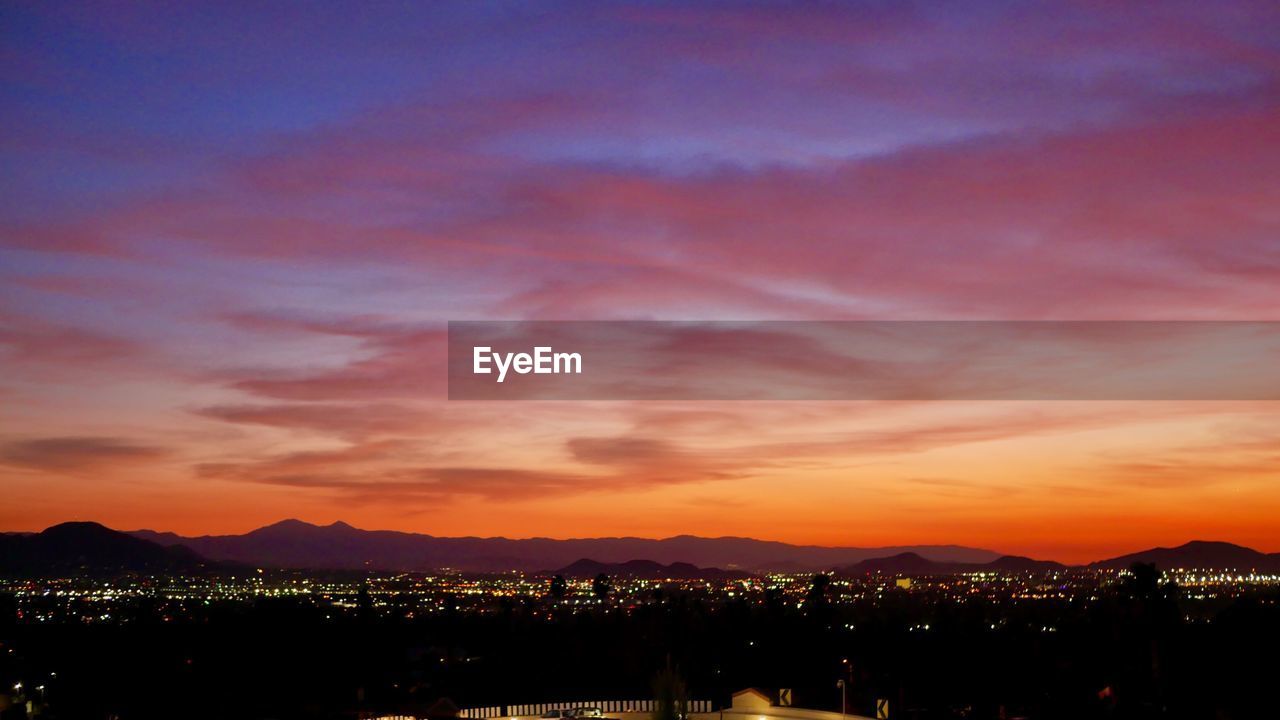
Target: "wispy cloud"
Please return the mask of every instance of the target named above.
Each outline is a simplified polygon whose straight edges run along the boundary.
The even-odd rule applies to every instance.
[[[51,437],[11,441],[0,445],[0,463],[29,469],[61,473],[75,473],[109,467],[151,461],[165,457],[167,453],[163,448],[135,443],[125,439],[108,437]]]

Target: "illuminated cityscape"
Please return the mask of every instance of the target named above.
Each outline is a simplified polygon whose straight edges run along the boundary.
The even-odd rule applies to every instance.
[[[228,712],[246,703],[258,712],[289,708],[300,714],[373,717],[439,717],[439,702],[470,718],[540,714],[567,697],[589,698],[629,720],[652,707],[635,676],[646,677],[674,655],[705,713],[722,706],[733,687],[769,680],[794,688],[813,713],[836,712],[827,684],[840,680],[846,714],[874,717],[874,704],[889,700],[911,717],[968,716],[1007,709],[1055,717],[1054,709],[1091,712],[1110,707],[1115,696],[1137,694],[1147,657],[1130,645],[1139,637],[1180,637],[1183,644],[1206,651],[1241,632],[1251,633],[1280,617],[1280,573],[1135,567],[1131,570],[1070,569],[1041,572],[865,573],[766,573],[729,578],[566,577],[549,573],[305,571],[250,568],[179,574],[145,573],[0,580],[0,610],[8,620],[0,666],[14,708],[31,702],[29,716],[67,716],[116,708],[143,715],[213,683],[243,684],[240,700],[217,705]],[[96,652],[133,658],[170,685],[138,688]],[[1155,651],[1174,672],[1212,673],[1202,657]],[[990,675],[992,669],[1039,679],[1021,691]],[[147,640],[144,656],[115,645],[117,631]],[[1095,657],[1099,642],[1130,648],[1104,662]],[[1062,675],[1057,682],[1042,679],[1050,666]],[[68,641],[84,653],[59,652]],[[279,678],[279,683],[262,683],[262,672]],[[246,642],[257,648],[251,656],[241,654]],[[964,656],[977,661],[971,666],[956,666]]]
[[[556,600],[549,592],[554,576],[513,573],[481,575],[448,573],[343,575],[261,570],[238,576],[131,576],[104,580],[65,578],[34,580],[0,580],[0,592],[12,598],[19,623],[64,623],[197,622],[219,612],[265,600],[287,599],[337,622],[365,614],[384,619],[411,620],[437,613],[502,613],[518,607],[549,620],[564,612],[628,614],[643,606],[660,605],[676,596],[715,607],[728,604],[762,606],[780,604],[802,611],[811,597],[813,574],[770,574],[747,580],[718,580],[609,578],[609,591],[601,597],[593,590],[594,579],[567,579],[565,597]],[[856,578],[833,578],[822,601],[836,607],[861,608],[893,598],[907,599],[922,606],[967,605],[990,607],[995,611],[1020,605],[1086,608],[1125,584],[1129,572],[1083,570],[1048,573],[963,573],[939,576],[878,575]],[[1217,608],[1243,597],[1259,597],[1263,603],[1275,604],[1280,575],[1213,570],[1175,569],[1161,573],[1161,582],[1174,582],[1183,601],[1186,621],[1210,622]],[[930,624],[914,623],[907,630],[928,632]],[[997,627],[1006,627],[1009,620],[1001,618]]]

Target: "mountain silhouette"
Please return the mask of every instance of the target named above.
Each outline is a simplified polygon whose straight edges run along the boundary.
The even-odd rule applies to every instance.
[[[1126,569],[1135,563],[1152,563],[1161,569],[1188,568],[1276,571],[1280,571],[1280,553],[1267,554],[1242,546],[1224,542],[1202,541],[1193,541],[1171,548],[1159,547],[1092,563],[1088,567],[1100,569]]]
[[[100,575],[124,572],[197,572],[209,564],[195,552],[181,545],[166,546],[107,528],[95,522],[69,522],[53,526],[35,534],[0,534],[0,573],[11,576],[68,575]]]
[[[925,558],[915,553],[908,552],[881,558],[872,558],[840,569],[836,572],[843,575],[890,574],[917,575],[979,572],[1038,573],[1068,569],[1066,565],[1051,561],[1037,560],[1019,556],[1002,556],[986,563],[963,563],[939,562]]]
[[[983,569],[1007,572],[1046,572],[1067,569],[1066,565],[1054,561],[1033,559],[1028,557],[1007,555],[980,566]]]
[[[321,526],[297,520],[286,520],[240,535],[188,537],[146,530],[123,533],[92,522],[68,522],[34,533],[0,533],[0,573],[11,575],[134,572],[190,572],[231,564],[300,569],[456,570],[472,572],[508,571],[549,572],[582,576],[600,574],[652,577],[735,578],[766,570],[803,572],[835,570],[841,574],[941,574],[961,572],[1048,572],[1068,568],[1059,563],[953,545],[936,545],[876,548],[804,546],[736,537],[706,538],[684,535],[659,540],[629,537],[583,539],[443,537],[391,531],[367,531],[339,522]],[[1280,572],[1280,553],[1269,554],[1226,542],[1194,541],[1172,548],[1158,547],[1094,562],[1083,568],[1119,570],[1138,562],[1153,563],[1161,569],[1192,568]]]
[[[628,577],[642,579],[683,579],[724,580],[744,579],[752,577],[750,573],[712,568],[700,568],[690,563],[678,562],[665,565],[649,560],[632,560],[621,563],[603,563],[595,560],[584,558],[558,570],[546,573],[578,578],[593,577],[601,573],[613,577]]]
[[[432,570],[446,568],[476,572],[519,570],[533,572],[565,566],[581,558],[592,558],[603,563],[623,563],[639,557],[661,564],[684,562],[695,566],[739,570],[787,570],[803,572],[828,569],[868,559],[910,551],[932,560],[958,562],[987,562],[999,556],[992,551],[952,545],[932,545],[877,548],[805,546],[737,537],[707,538],[685,535],[661,539],[622,537],[582,539],[447,537],[392,531],[361,530],[344,523],[322,526],[289,519],[240,535],[187,537],[145,530],[132,532],[134,536],[166,545],[184,544],[207,558],[270,567],[328,569],[371,568],[393,570]]]
[[[1126,570],[1136,563],[1150,563],[1163,570],[1182,569],[1207,569],[1276,572],[1280,571],[1280,553],[1267,554],[1242,546],[1224,542],[1204,541],[1192,541],[1173,548],[1158,547],[1094,562],[1077,568],[1105,570]],[[937,574],[983,572],[1011,572],[1038,573],[1064,570],[1070,567],[1059,563],[1018,556],[1003,556],[989,562],[980,563],[964,562],[941,562],[923,557],[917,553],[907,552],[878,558],[872,558],[838,569],[838,573],[847,575],[884,574]]]
[[[893,573],[931,573],[941,571],[945,568],[958,567],[958,564],[942,563],[927,559],[914,552],[905,552],[885,557],[867,559],[849,567],[843,568],[841,572],[850,574]]]

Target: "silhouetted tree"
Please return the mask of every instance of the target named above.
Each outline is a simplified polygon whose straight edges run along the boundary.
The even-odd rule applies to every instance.
[[[1169,580],[1163,583],[1160,582],[1161,573],[1154,563],[1133,563],[1130,568],[1130,574],[1124,583],[1124,587],[1128,595],[1156,608],[1164,607],[1168,602],[1176,600],[1179,589],[1177,583],[1173,580]]]
[[[555,575],[550,582],[550,595],[557,601],[561,601],[565,597],[567,590],[567,580],[561,575]]]
[[[1130,568],[1130,575],[1127,579],[1126,586],[1130,594],[1135,597],[1146,600],[1153,599],[1159,592],[1159,573],[1154,563],[1144,563],[1138,562],[1132,564]]]
[[[655,702],[655,708],[652,714],[652,720],[681,720],[687,716],[688,708],[688,695],[686,683],[672,663],[668,655],[665,668],[657,673],[653,678],[652,685]]]
[[[785,599],[782,588],[771,586],[765,589],[765,605],[768,610],[773,613],[782,613],[785,609]]]
[[[596,598],[603,601],[611,591],[612,587],[608,575],[601,573],[594,578],[592,585],[592,591]]]
[[[1122,586],[1126,605],[1125,622],[1129,636],[1137,647],[1145,648],[1136,652],[1136,657],[1143,658],[1131,679],[1130,687],[1122,688],[1122,701],[1126,694],[1150,705],[1161,705],[1171,690],[1167,670],[1168,650],[1180,621],[1177,599],[1178,585],[1172,581],[1161,583],[1161,573],[1154,563],[1134,563]]]
[[[830,583],[830,577],[823,573],[819,573],[812,576],[811,585],[807,595],[806,605],[811,606],[820,606],[826,604],[826,592]]]
[[[365,621],[369,621],[373,616],[373,605],[367,578],[362,583],[358,591],[357,602],[357,615],[360,620]]]

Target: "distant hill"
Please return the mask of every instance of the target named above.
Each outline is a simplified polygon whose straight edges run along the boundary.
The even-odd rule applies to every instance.
[[[940,562],[925,558],[915,553],[907,552],[886,557],[869,559],[840,569],[836,572],[846,575],[885,574],[919,575],[982,572],[1005,572],[1036,573],[1067,569],[1065,565],[1056,562],[1038,560],[1017,556],[1003,556],[986,563],[962,563]]]
[[[712,568],[700,568],[692,564],[679,562],[665,565],[649,560],[633,560],[621,563],[604,563],[584,558],[558,570],[547,573],[563,575],[567,577],[594,577],[602,573],[611,577],[628,577],[642,579],[684,579],[727,580],[744,579],[752,577],[750,573]]]
[[[961,564],[943,563],[927,559],[914,552],[907,552],[885,557],[868,559],[842,569],[838,572],[855,575],[861,574],[890,573],[898,574],[948,572],[952,568],[958,568]]]
[[[581,558],[592,558],[604,563],[620,563],[642,557],[664,565],[683,561],[696,566],[740,570],[781,570],[803,572],[829,569],[871,558],[911,551],[932,560],[950,562],[987,562],[998,557],[993,551],[950,545],[932,545],[874,548],[805,546],[735,537],[706,538],[685,535],[662,539],[625,537],[582,539],[445,537],[400,532],[362,530],[340,522],[322,527],[297,520],[287,520],[240,535],[187,537],[145,530],[135,531],[133,535],[165,545],[184,544],[207,558],[271,567],[327,569],[372,568],[398,570],[430,570],[446,568],[477,572],[517,570],[532,572],[565,566]]]
[[[1021,556],[1003,556],[991,562],[981,566],[983,569],[1010,572],[1047,572],[1068,569],[1066,565],[1055,561],[1039,560]]]
[[[1280,571],[1280,553],[1267,554],[1242,546],[1224,542],[1194,541],[1172,548],[1159,547],[1092,563],[1088,567],[1100,569],[1126,569],[1135,563],[1154,563],[1159,569],[1194,568],[1275,571]]]
[[[80,575],[107,575],[125,572],[192,572],[201,570],[207,565],[206,561],[190,549],[180,545],[165,546],[110,529],[94,522],[67,522],[34,534],[0,534],[0,573],[7,576]]]
[[[1223,542],[1193,541],[1173,548],[1155,548],[1099,561],[1080,567],[1103,570],[1127,570],[1135,563],[1153,563],[1160,569],[1194,568],[1232,570],[1255,570],[1280,573],[1280,553],[1267,554],[1245,547]],[[878,573],[911,575],[962,573],[990,571],[1035,573],[1062,570],[1070,567],[1059,563],[1017,556],[1003,556],[988,562],[940,562],[912,552],[906,552],[877,558],[872,558],[838,569],[838,573],[848,575],[861,575]]]

